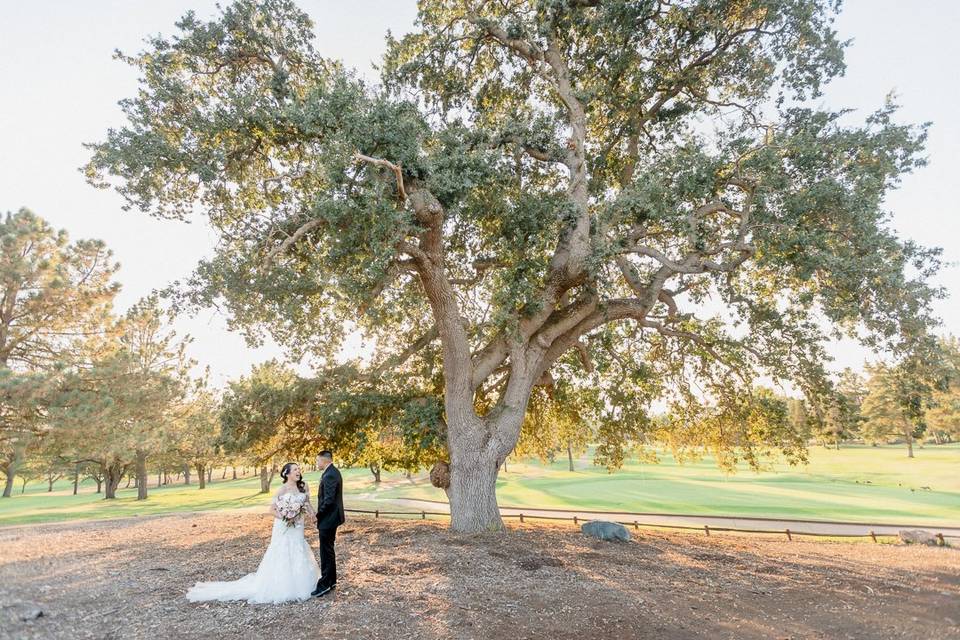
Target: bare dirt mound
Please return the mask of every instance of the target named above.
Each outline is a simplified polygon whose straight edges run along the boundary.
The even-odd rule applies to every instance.
[[[236,578],[256,568],[271,529],[267,515],[218,513],[0,529],[0,638],[319,638],[520,640],[526,638],[774,639],[827,638],[960,638],[960,550],[860,543],[792,542],[744,537],[642,532],[631,543],[605,543],[585,538],[572,526],[514,525],[506,535],[463,536],[451,534],[439,523],[351,519],[337,537],[341,580],[334,597],[281,606],[186,602],[184,593],[196,580]]]

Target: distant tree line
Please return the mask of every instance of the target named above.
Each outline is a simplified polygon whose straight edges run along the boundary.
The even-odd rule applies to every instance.
[[[72,478],[75,490],[81,479],[92,478],[106,499],[114,498],[123,478],[136,482],[139,500],[148,497],[148,475],[154,472],[162,483],[173,470],[188,478],[191,466],[203,477],[203,470],[219,460],[217,401],[203,379],[190,376],[194,363],[184,353],[190,338],[178,336],[171,328],[156,297],[146,297],[121,315],[114,312],[113,303],[121,287],[113,280],[118,267],[106,245],[96,240],[71,241],[64,231],[55,231],[46,221],[25,208],[0,220],[0,470],[4,477],[3,497],[11,496],[15,480],[44,479],[51,490],[57,479]]]
[[[913,444],[925,442],[943,444],[960,440],[960,342],[953,337],[939,340],[929,349],[893,363],[878,362],[866,365],[863,375],[847,369],[840,374],[832,401],[822,407],[812,408],[800,399],[788,399],[791,420],[796,431],[823,445],[840,448],[842,442],[864,442],[870,444],[901,443],[906,446],[908,457],[914,457]]]

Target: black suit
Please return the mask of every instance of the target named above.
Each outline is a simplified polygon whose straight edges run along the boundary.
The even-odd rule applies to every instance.
[[[335,586],[337,580],[335,550],[334,546],[336,537],[337,527],[344,523],[345,519],[342,494],[342,477],[338,469],[331,463],[324,471],[321,478],[317,512],[317,523],[319,532],[321,576],[317,585],[318,589]]]

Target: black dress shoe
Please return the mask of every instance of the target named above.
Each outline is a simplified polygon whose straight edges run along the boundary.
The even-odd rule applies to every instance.
[[[319,587],[313,591],[309,594],[314,597],[321,597],[333,590],[334,586],[325,586],[323,587]]]

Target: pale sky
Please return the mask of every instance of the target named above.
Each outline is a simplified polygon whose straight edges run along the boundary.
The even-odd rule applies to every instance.
[[[189,274],[201,257],[211,254],[215,236],[202,226],[155,220],[140,212],[123,212],[117,194],[88,187],[78,169],[89,158],[81,143],[102,140],[106,129],[124,124],[116,102],[136,92],[136,71],[111,58],[114,49],[137,52],[145,35],[174,33],[173,23],[191,8],[203,19],[215,16],[214,0],[0,0],[0,213],[28,207],[74,237],[104,239],[122,266],[117,278],[124,286],[117,305],[121,311],[143,296]],[[861,119],[879,106],[890,91],[897,91],[902,108],[899,118],[905,122],[933,121],[928,147],[929,166],[908,177],[888,201],[898,233],[926,245],[942,246],[948,265],[935,282],[960,295],[960,213],[955,192],[960,166],[960,85],[955,81],[960,42],[953,33],[960,22],[960,3],[949,0],[848,0],[837,25],[841,37],[854,40],[847,52],[847,75],[829,85],[820,106],[854,108]],[[411,30],[416,13],[415,0],[299,0],[316,22],[316,47],[324,57],[340,59],[372,80],[377,77],[371,65],[382,56],[387,29],[398,35]],[[275,346],[248,349],[241,336],[227,332],[222,318],[208,310],[197,317],[180,319],[177,330],[194,335],[191,356],[211,368],[213,383],[218,386],[248,371],[251,365],[282,353]],[[845,343],[834,348],[835,366],[860,367],[868,353]],[[937,306],[947,331],[960,334],[960,303],[950,298]]]

